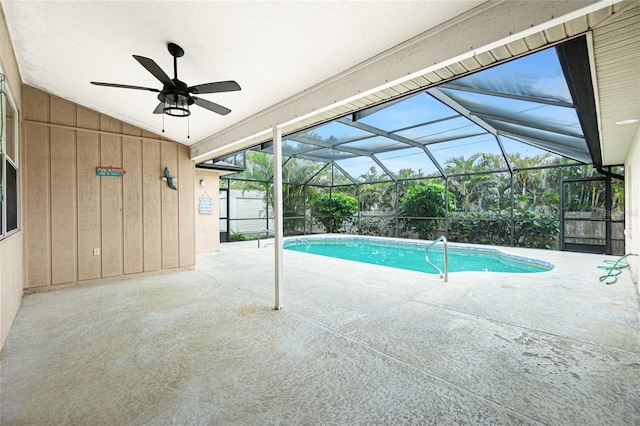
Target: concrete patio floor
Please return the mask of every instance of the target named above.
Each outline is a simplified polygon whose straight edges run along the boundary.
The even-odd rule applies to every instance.
[[[638,293],[626,269],[617,283],[607,286],[597,281],[602,271],[596,268],[607,256],[505,248],[501,250],[552,262],[556,269],[538,274],[452,273],[447,284],[432,275],[285,251],[284,310],[273,311],[273,246],[258,249],[255,241],[223,244],[222,252],[200,255],[194,271],[26,295],[0,358],[0,408],[2,424],[242,424],[488,424],[627,425],[640,423],[640,309]]]

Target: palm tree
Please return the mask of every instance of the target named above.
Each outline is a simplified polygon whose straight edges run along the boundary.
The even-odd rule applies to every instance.
[[[450,158],[445,164],[445,172],[449,175],[457,175],[449,178],[450,190],[454,193],[459,201],[457,204],[461,207],[462,211],[469,212],[483,210],[483,196],[490,195],[493,199],[493,203],[499,203],[501,196],[500,191],[501,183],[498,177],[495,173],[481,173],[487,169],[487,164],[495,161],[495,160],[481,153],[476,153],[467,158],[463,156],[458,156]]]

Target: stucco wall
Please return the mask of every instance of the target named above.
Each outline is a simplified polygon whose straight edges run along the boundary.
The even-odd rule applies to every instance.
[[[9,330],[18,310],[22,296],[23,284],[23,232],[20,230],[0,240],[0,350],[6,341]],[[0,7],[0,67],[6,78],[5,84],[10,91],[19,112],[21,111],[21,79],[5,21],[4,14]],[[19,182],[22,178],[23,166],[22,155],[19,155]],[[19,227],[23,223],[20,216]],[[23,198],[21,193],[19,198]]]
[[[194,185],[195,189],[195,228],[196,254],[218,251],[220,250],[220,239],[219,234],[220,230],[219,219],[220,215],[219,206],[219,172],[200,169],[196,169]],[[203,214],[199,213],[199,198],[206,197],[211,198],[212,206],[212,214]],[[203,188],[199,182],[204,179],[205,185]]]
[[[625,216],[626,242],[626,253],[640,254],[640,128],[635,137],[634,142],[625,163],[625,199],[626,203]],[[636,282],[640,280],[640,256],[629,256],[628,259],[632,273]]]
[[[19,307],[22,296],[23,286],[23,242],[22,233],[18,232],[0,241],[0,337],[0,350],[3,346]]]

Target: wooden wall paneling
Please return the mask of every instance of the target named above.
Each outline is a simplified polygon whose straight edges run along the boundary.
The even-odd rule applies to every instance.
[[[146,130],[142,130],[142,137],[154,139],[162,139],[161,137],[156,134],[153,133]]]
[[[77,281],[77,226],[76,193],[76,136],[74,131],[50,128],[51,146],[51,240],[52,284]],[[51,123],[72,126],[76,125],[76,105],[51,95],[49,102]]]
[[[108,132],[120,134],[122,133],[123,123],[116,119],[105,115],[100,115],[100,130]]]
[[[162,212],[162,269],[175,268],[179,266],[178,203],[178,191],[172,189],[163,181],[161,194]],[[162,171],[167,166],[171,176],[177,176],[178,170],[178,145],[171,143],[161,143],[161,161]],[[176,185],[181,186],[180,178]],[[189,186],[190,181],[184,183]]]
[[[25,142],[24,147],[25,159],[25,198],[26,202],[25,209],[25,222],[26,268],[25,284],[27,288],[47,285],[51,284],[51,251],[50,247],[51,237],[50,221],[49,140],[49,128],[39,125],[25,122]]]
[[[161,196],[162,186],[164,183],[161,179],[163,168],[161,169],[160,142],[144,140],[142,154],[143,162],[143,261],[144,271],[153,271],[162,269],[162,211]]]
[[[76,106],[74,103],[58,98],[54,96],[51,96],[50,101],[50,122],[56,124],[71,126],[76,126]]]
[[[95,256],[93,250],[101,247],[101,215],[100,192],[100,178],[96,174],[96,169],[100,164],[100,146],[99,135],[82,131],[78,131],[76,136],[77,140],[77,190],[78,252],[77,256],[78,262],[78,280],[96,279],[101,277],[101,256]],[[77,111],[78,128],[99,129],[99,115],[80,106]]]
[[[123,178],[123,206],[124,236],[124,273],[126,274],[142,272],[144,270],[143,247],[143,188],[142,155],[142,141],[139,139],[125,137],[123,141],[123,167],[126,172]]]
[[[123,135],[136,136],[142,136],[142,130],[136,127],[123,122],[122,125],[122,133]]]
[[[50,129],[51,163],[50,177],[51,181],[50,189],[51,193],[51,251],[52,273],[52,284],[56,284],[68,282],[73,282],[77,280],[77,256],[76,183],[76,144],[75,131],[52,128]]]
[[[29,86],[24,86],[23,88],[24,106],[24,118],[27,120],[37,121],[47,123],[49,122],[49,115],[50,111],[49,104],[50,97],[45,93]]]
[[[189,159],[189,147],[181,145],[178,148],[178,173],[179,223],[179,262],[180,266],[190,266],[195,264],[195,207],[194,203],[195,189],[193,184],[195,177],[195,163]]]
[[[26,161],[22,169],[24,186],[24,219],[26,262],[26,287],[33,287],[84,281],[193,265],[195,261],[195,170],[187,147],[25,85],[24,118],[43,124],[25,122],[24,127],[25,142],[22,147]],[[95,169],[99,166],[123,167],[127,173],[122,177],[98,177]],[[178,191],[171,190],[161,178],[165,165],[178,179]],[[78,130],[51,127],[47,123],[73,127]],[[104,131],[112,134],[92,133],[83,129]],[[94,249],[99,249],[100,255],[94,255]],[[156,141],[140,138],[156,138]]]
[[[100,130],[100,115],[86,108],[78,106],[76,111],[77,115],[77,127],[83,129]]]
[[[123,195],[122,190],[123,184],[122,177],[102,176],[100,180],[102,228],[101,238],[102,276],[109,277],[123,274],[123,226],[122,209]],[[122,138],[116,136],[100,135],[100,166],[107,167],[122,167]]]
[[[95,249],[101,250],[101,214],[99,177],[95,173],[96,164],[99,164],[99,142],[98,135],[78,134],[77,170],[78,182],[77,194],[78,212],[78,255],[78,280],[96,279],[102,276],[102,264],[100,256],[93,253]]]

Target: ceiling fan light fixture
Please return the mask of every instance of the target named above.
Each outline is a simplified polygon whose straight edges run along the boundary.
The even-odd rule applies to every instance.
[[[189,106],[195,105],[221,115],[229,114],[232,110],[214,102],[191,95],[192,94],[209,94],[242,90],[239,84],[233,80],[212,82],[190,86],[178,79],[177,58],[184,56],[184,50],[175,43],[168,43],[167,47],[173,59],[174,79],[170,78],[160,66],[152,59],[137,55],[133,55],[134,59],[159,81],[162,85],[162,89],[122,84],[98,82],[90,82],[94,85],[148,91],[158,93],[157,97],[159,101],[152,114],[162,114],[163,120],[163,134],[164,132],[164,115],[176,117],[189,117],[191,114]]]
[[[189,99],[183,95],[177,94],[173,94],[171,95],[167,95],[164,100],[164,105],[163,112],[168,115],[175,117],[188,117],[191,113],[189,109]]]

